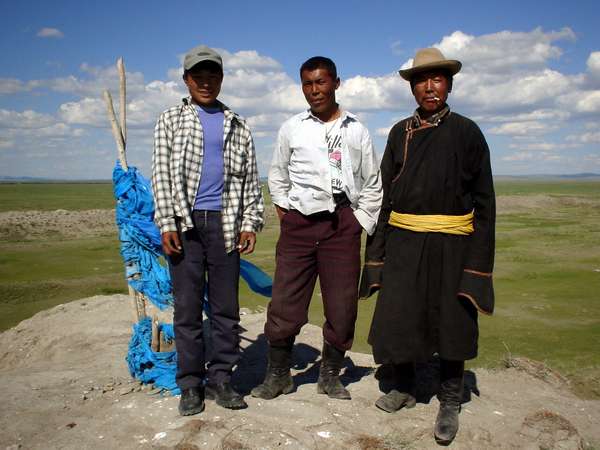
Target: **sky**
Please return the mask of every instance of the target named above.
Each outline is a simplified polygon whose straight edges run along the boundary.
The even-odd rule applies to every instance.
[[[493,171],[497,175],[600,173],[600,5],[599,1],[431,1],[423,2],[332,0],[326,2],[252,1],[206,2],[107,0],[100,2],[2,0],[0,13],[0,176],[70,179],[110,179],[117,155],[101,93],[107,89],[112,92],[118,110],[118,77],[114,61],[123,56],[127,72],[127,161],[150,177],[154,125],[160,112],[179,103],[187,93],[181,77],[181,62],[186,51],[201,43],[217,49],[223,55],[225,77],[219,99],[248,120],[255,140],[260,175],[266,177],[278,129],[284,120],[308,107],[300,90],[298,69],[304,60],[317,54],[334,59],[342,82],[336,96],[342,107],[358,115],[369,130],[379,155],[383,153],[390,126],[413,112],[416,105],[407,82],[399,77],[397,69],[409,67],[418,48],[437,46],[447,58],[463,62],[448,101],[451,109],[476,121],[490,145]]]

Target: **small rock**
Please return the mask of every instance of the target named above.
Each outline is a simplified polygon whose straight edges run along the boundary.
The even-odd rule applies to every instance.
[[[134,391],[134,387],[129,386],[124,388],[123,388],[119,390],[119,395],[126,395],[133,392]]]

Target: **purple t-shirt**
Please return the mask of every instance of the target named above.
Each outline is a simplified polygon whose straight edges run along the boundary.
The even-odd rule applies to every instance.
[[[203,210],[220,211],[222,208],[222,196],[224,180],[223,165],[223,134],[224,112],[218,107],[203,107],[196,105],[197,112],[203,129],[203,134],[204,150],[200,177],[200,181],[194,204],[194,210]]]

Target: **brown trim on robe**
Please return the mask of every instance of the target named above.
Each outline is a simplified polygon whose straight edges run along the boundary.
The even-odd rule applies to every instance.
[[[492,277],[492,274],[494,273],[486,273],[470,269],[464,269],[464,272],[470,273],[472,274],[481,276],[486,277]]]
[[[468,299],[473,305],[477,310],[479,312],[486,315],[491,316],[492,314],[480,308],[476,301],[471,295],[462,292],[458,292],[457,296],[462,296]]]
[[[384,262],[374,261],[368,261],[363,265],[368,266],[383,266],[384,264]]]

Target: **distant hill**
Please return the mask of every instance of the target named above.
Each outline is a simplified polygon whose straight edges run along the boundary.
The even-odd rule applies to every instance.
[[[571,179],[575,180],[582,179],[600,179],[600,174],[594,173],[580,173],[576,174],[538,174],[516,175],[495,175],[494,178],[499,179],[504,179],[508,180],[512,179],[519,180],[524,180],[531,179],[529,180],[560,179]]]
[[[111,183],[112,181],[108,179],[99,179],[77,180],[70,179],[66,180],[62,179],[56,179],[37,177],[24,177],[0,176],[0,183],[10,184],[11,183],[93,183]]]
[[[591,180],[600,179],[600,173],[580,173],[576,174],[537,174],[513,175],[495,174],[495,180],[541,180],[564,179],[577,180],[582,179]],[[58,179],[38,177],[16,176],[0,176],[0,183],[111,183],[111,179]],[[259,181],[262,185],[267,183],[267,177],[261,177]]]
[[[51,180],[45,178],[31,177],[22,177],[4,176],[0,176],[0,182],[47,182]]]

